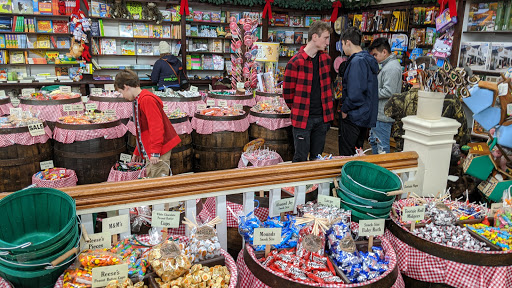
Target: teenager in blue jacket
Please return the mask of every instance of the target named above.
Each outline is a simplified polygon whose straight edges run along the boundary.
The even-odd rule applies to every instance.
[[[361,41],[361,34],[360,30],[354,27],[349,27],[341,36],[342,46],[344,53],[349,56],[348,63],[343,78],[343,86],[341,102],[341,109],[339,133],[339,151],[341,156],[348,156],[355,155],[355,148],[362,148],[368,129],[376,126],[378,110],[378,81],[377,76],[379,71],[379,67],[375,58],[366,51],[363,51],[360,45]]]
[[[159,45],[160,55],[160,59],[155,62],[151,75],[151,79],[154,84],[155,82],[161,91],[165,88],[171,88],[174,90],[186,89],[188,87],[184,87],[189,83],[187,77],[183,70],[182,62],[175,56],[170,53],[170,46],[166,41],[161,41]]]

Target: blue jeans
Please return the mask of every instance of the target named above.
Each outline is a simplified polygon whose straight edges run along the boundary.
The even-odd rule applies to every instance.
[[[369,142],[372,148],[372,154],[390,153],[390,138],[393,122],[385,122],[377,121],[376,126],[370,130]]]

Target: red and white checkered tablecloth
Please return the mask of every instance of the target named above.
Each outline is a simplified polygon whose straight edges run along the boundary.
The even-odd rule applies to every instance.
[[[255,98],[257,102],[271,101],[275,101],[274,100],[275,97],[268,97],[257,95],[256,94],[256,98]],[[283,97],[279,97],[279,102],[282,106],[286,106],[286,103]]]
[[[117,182],[135,180],[140,179],[144,177],[146,177],[146,171],[145,167],[138,171],[122,171],[114,170],[114,168],[111,168],[111,170],[109,174],[107,182]]]
[[[44,180],[36,176],[39,172],[33,175],[32,178],[32,184],[34,184],[38,187],[51,188],[56,188],[72,187],[77,185],[77,180],[78,182],[77,176],[74,170],[63,168],[54,168],[57,169],[61,169],[65,170],[65,178],[56,180]]]
[[[215,121],[199,119],[194,117],[192,120],[192,127],[197,133],[202,134],[211,134],[217,132],[226,131],[239,132],[243,132],[247,130],[250,125],[247,117],[239,120],[227,121]]]
[[[273,159],[260,160],[255,157],[253,156],[255,155],[248,155],[245,153],[242,154],[240,160],[238,164],[238,168],[257,167],[261,167],[275,165],[279,163],[283,162],[283,160],[280,155],[276,152],[272,152],[272,154],[275,154]],[[249,163],[253,165],[249,166],[248,165]]]
[[[271,130],[275,130],[291,126],[291,119],[289,118],[265,118],[256,116],[249,114],[248,119],[250,123],[254,123],[267,129]]]
[[[133,121],[129,121],[125,126],[127,127],[127,131],[131,133],[131,134],[135,136],[136,134],[136,130],[135,123]]]
[[[205,104],[205,102],[201,100],[197,100],[199,101],[185,102],[177,102],[163,101],[164,105],[168,104],[167,105],[167,109],[165,112],[171,113],[172,112],[179,108],[181,112],[182,112],[186,113],[188,117],[193,117],[193,116],[197,110],[197,105],[200,104]]]
[[[133,106],[132,102],[111,102],[93,101],[89,100],[86,104],[90,104],[94,103],[97,104],[97,110],[104,111],[109,110],[113,110],[116,112],[116,116],[122,119],[132,117],[133,113]]]
[[[378,277],[367,282],[356,284],[307,284],[311,286],[324,287],[359,287],[373,283],[383,278],[390,273],[391,273],[397,264],[397,257],[390,242],[381,237],[376,237],[382,240],[382,246],[386,256],[389,260],[389,269],[384,273]],[[243,255],[244,251],[242,249],[237,258],[237,266],[239,273],[239,288],[273,288],[266,285],[257,278],[249,269],[245,263]],[[404,288],[405,284],[399,272],[398,276],[392,288]],[[248,245],[245,246],[251,256],[256,259],[253,249]],[[268,269],[266,270],[285,279],[287,277]],[[288,279],[292,282],[299,282],[294,280]]]
[[[499,288],[512,287],[512,266],[479,266],[459,263],[434,256],[416,249],[403,242],[396,237],[387,229],[383,236],[390,241],[397,254],[399,270],[407,276],[420,281],[435,283],[443,283],[455,287],[488,287]],[[478,252],[488,254],[498,254],[507,252],[493,251]],[[511,258],[512,252],[509,252]]]
[[[119,138],[124,136],[128,130],[126,126],[122,124],[114,127],[92,130],[71,130],[55,127],[53,136],[55,140],[59,142],[68,144],[77,141],[84,141],[98,138],[113,139]]]
[[[18,133],[8,134],[0,134],[0,148],[1,148],[17,144],[22,145],[31,145],[35,144],[46,143],[52,136],[52,130],[47,126],[44,127],[45,133],[44,135],[36,136],[31,136],[29,132]]]
[[[10,108],[14,108],[14,106],[10,103],[6,103],[8,104],[4,104],[0,105],[0,116],[5,115],[11,114],[10,113]],[[0,287],[1,288],[1,285]]]
[[[227,217],[226,222],[228,227],[238,227],[238,220],[236,215],[245,215],[243,211],[243,205],[238,204],[227,201],[227,205],[231,210],[227,209],[226,213]],[[216,199],[213,197],[209,197],[203,205],[203,209],[198,216],[203,223],[216,217]],[[255,209],[254,213],[260,221],[266,221],[269,214],[269,209],[260,207]]]
[[[64,105],[34,105],[20,104],[19,107],[21,107],[23,111],[32,111],[33,115],[37,115],[39,111],[38,118],[47,121],[57,122],[60,117],[71,115],[75,115],[79,112],[74,111],[66,112],[65,113],[63,109]],[[78,102],[71,105],[81,104],[83,107],[83,102]],[[43,99],[39,101],[44,101]]]
[[[248,99],[232,100],[220,99],[213,98],[209,97],[207,97],[207,100],[215,100],[215,106],[220,106],[220,105],[219,101],[223,101],[224,100],[227,102],[227,106],[233,107],[236,104],[240,104],[244,106],[254,107],[252,106],[256,105],[256,101],[254,98]]]
[[[12,288],[13,286],[6,280],[0,277],[0,288]]]

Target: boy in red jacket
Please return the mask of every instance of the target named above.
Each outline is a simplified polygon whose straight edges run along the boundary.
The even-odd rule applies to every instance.
[[[136,130],[137,146],[131,161],[141,162],[143,157],[150,164],[146,167],[147,177],[152,178],[170,175],[170,163],[171,149],[175,147],[181,141],[174,129],[163,109],[163,104],[160,98],[149,91],[140,89],[140,82],[136,73],[131,70],[123,70],[116,75],[114,84],[117,91],[119,91],[126,100],[133,101],[133,113]]]

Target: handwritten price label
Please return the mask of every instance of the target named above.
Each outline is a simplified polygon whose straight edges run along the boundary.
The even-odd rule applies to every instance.
[[[72,111],[83,111],[84,107],[83,108],[83,104],[75,104],[73,105],[72,106]]]
[[[219,105],[219,106],[224,107],[228,106],[227,101],[228,100],[220,100],[218,101]]]
[[[128,154],[122,153],[120,155],[120,160],[126,163],[129,162],[131,162],[132,156]]]
[[[97,104],[95,103],[90,103],[85,105],[86,110],[90,111],[92,110],[96,110],[97,108]]]
[[[29,96],[33,93],[35,93],[35,88],[24,88],[26,89],[22,89],[22,96]]]
[[[54,165],[53,160],[47,160],[49,161],[44,161],[40,162],[40,166],[41,170],[44,170],[54,168]]]
[[[68,112],[73,111],[73,105],[69,104],[65,104],[64,106],[63,104],[63,110],[64,112]]]
[[[206,104],[197,104],[196,107],[197,110],[202,110],[206,109]]]
[[[17,98],[11,98],[11,103],[12,105],[17,107],[18,105],[19,107],[20,102],[21,101]]]
[[[61,86],[60,89],[61,92],[66,93],[71,93],[72,89],[71,90],[71,86]]]
[[[91,95],[102,95],[103,91],[103,89],[99,88],[91,88]]]

